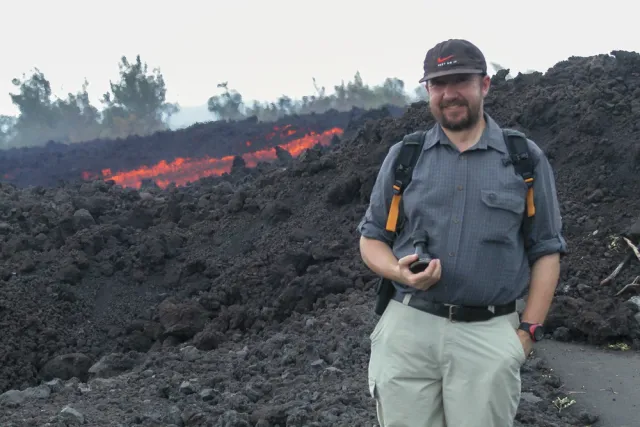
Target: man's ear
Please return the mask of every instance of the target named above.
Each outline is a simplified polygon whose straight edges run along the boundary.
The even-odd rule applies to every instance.
[[[490,88],[491,82],[491,77],[487,75],[485,75],[481,77],[481,84],[482,92],[483,96],[487,96],[488,93]]]

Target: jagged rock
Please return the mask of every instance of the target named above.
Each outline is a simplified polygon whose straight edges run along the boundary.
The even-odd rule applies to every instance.
[[[163,326],[165,335],[172,336],[182,339],[188,339],[192,337],[203,329],[208,319],[208,313],[203,307],[194,301],[179,302],[174,299],[167,299],[160,304],[158,308],[158,317],[161,324]]]
[[[22,391],[16,390],[9,390],[0,395],[0,405],[14,407],[22,404],[26,401],[26,397]]]
[[[132,369],[142,361],[142,354],[135,352],[130,352],[125,354],[119,353],[114,353],[103,356],[98,362],[91,366],[88,372],[93,378],[107,378],[121,374]]]
[[[73,216],[73,224],[75,229],[78,230],[91,227],[91,226],[95,225],[95,220],[91,214],[88,210],[83,208],[76,211]]]
[[[46,385],[39,385],[41,386],[31,387],[24,390],[9,390],[0,395],[0,405],[13,407],[24,404],[24,403],[38,399],[48,399],[51,393],[51,389]]]
[[[92,366],[93,362],[89,357],[81,353],[73,353],[57,356],[47,362],[42,368],[39,375],[46,381],[58,378],[64,381],[76,377],[85,382],[88,378],[89,368]]]
[[[70,406],[65,406],[61,411],[59,417],[60,419],[69,425],[79,425],[84,424],[85,420],[84,415],[72,407]]]

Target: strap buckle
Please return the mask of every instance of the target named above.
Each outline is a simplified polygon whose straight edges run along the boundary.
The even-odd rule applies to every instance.
[[[402,181],[398,180],[396,180],[393,185],[393,194],[398,195],[402,193],[403,191],[403,185]]]

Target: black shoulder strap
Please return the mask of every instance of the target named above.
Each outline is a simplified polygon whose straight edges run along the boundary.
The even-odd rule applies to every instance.
[[[404,191],[412,179],[414,167],[418,159],[424,143],[425,135],[426,131],[419,131],[406,135],[403,139],[399,153],[395,161],[394,166],[393,195],[387,220],[386,229],[388,231],[396,232],[400,210],[400,202]]]
[[[535,208],[533,194],[534,172],[534,164],[529,149],[527,138],[523,133],[512,129],[503,129],[503,134],[505,143],[509,152],[509,163],[512,164],[517,174],[521,176],[527,185],[528,189],[527,196],[527,217],[531,217],[535,215]]]

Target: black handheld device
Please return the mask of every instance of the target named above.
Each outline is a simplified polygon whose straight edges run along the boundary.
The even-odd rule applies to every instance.
[[[409,267],[411,272],[415,274],[424,271],[427,267],[432,259],[432,256],[428,253],[427,249],[429,238],[428,233],[425,231],[417,233],[414,237],[413,242],[415,248],[415,252],[418,256],[418,260],[414,261]]]

